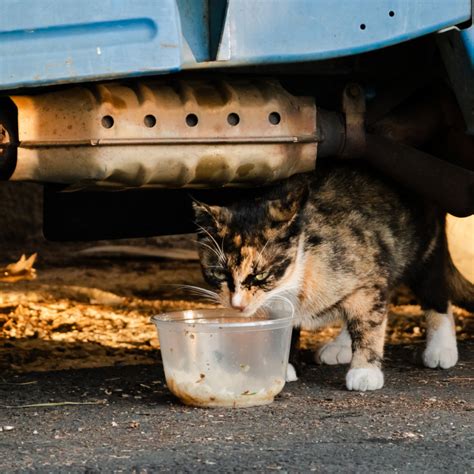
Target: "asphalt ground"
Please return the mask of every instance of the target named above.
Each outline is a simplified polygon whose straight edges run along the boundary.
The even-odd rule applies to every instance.
[[[460,363],[454,368],[446,371],[426,369],[420,365],[421,342],[388,346],[385,367],[386,384],[382,390],[370,393],[351,393],[344,388],[345,367],[318,366],[311,363],[309,352],[304,353],[305,364],[299,381],[288,384],[272,405],[246,409],[198,409],[182,405],[167,390],[159,359],[156,364],[5,375],[0,386],[0,472],[247,472],[252,471],[313,472],[388,472],[465,473],[474,472],[474,425],[473,420],[474,342],[467,340],[460,343]]]

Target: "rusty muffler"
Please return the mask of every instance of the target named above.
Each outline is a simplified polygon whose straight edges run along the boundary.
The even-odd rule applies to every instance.
[[[75,189],[88,186],[127,187],[197,187],[249,185],[269,182],[314,169],[317,152],[316,109],[313,98],[292,96],[277,81],[264,79],[168,80],[142,81],[125,85],[116,83],[83,86],[39,95],[10,97],[18,109],[18,139],[17,162],[11,180],[66,184]]]

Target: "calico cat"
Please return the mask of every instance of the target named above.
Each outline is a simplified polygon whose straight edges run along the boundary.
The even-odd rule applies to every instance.
[[[427,345],[422,357],[426,367],[450,368],[456,364],[458,356],[451,302],[474,311],[474,287],[456,269],[449,255],[445,231],[445,212],[358,164],[320,162],[315,173],[294,176],[276,185],[251,192],[249,196],[224,206],[194,202],[196,221],[199,226],[200,258],[204,278],[216,290],[221,304],[239,309],[243,315],[250,315],[262,306],[281,296],[289,298],[296,308],[296,325],[314,328],[341,318],[345,325],[338,337],[319,350],[318,360],[325,364],[351,363],[346,377],[346,385],[349,390],[374,390],[383,387],[384,378],[381,370],[389,293],[400,283],[408,284],[426,312]]]

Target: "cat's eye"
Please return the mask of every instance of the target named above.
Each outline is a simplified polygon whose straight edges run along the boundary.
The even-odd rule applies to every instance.
[[[226,280],[226,275],[224,272],[220,271],[213,271],[211,274],[213,278],[219,281],[223,281]]]
[[[259,281],[263,281],[268,278],[269,274],[269,272],[263,272],[255,275],[255,280]]]

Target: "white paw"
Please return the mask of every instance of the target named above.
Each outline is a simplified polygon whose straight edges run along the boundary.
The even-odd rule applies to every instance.
[[[382,370],[376,367],[371,368],[353,368],[349,370],[346,376],[346,385],[349,390],[365,391],[370,390],[376,390],[382,388],[384,383],[384,378]]]
[[[425,350],[423,354],[423,362],[425,366],[431,368],[435,368],[439,367],[443,369],[447,369],[453,367],[457,363],[458,359],[458,351],[456,345],[449,347],[435,347],[431,343]]]
[[[330,365],[343,364],[347,364],[351,362],[352,358],[352,350],[351,346],[346,344],[342,344],[336,340],[331,342],[330,342],[319,349],[317,353],[315,358],[317,363]]]
[[[298,380],[298,379],[295,368],[294,367],[291,363],[288,363],[286,375],[286,382],[293,382]]]
[[[427,312],[427,323],[428,327],[427,334],[427,345],[423,355],[423,361],[424,365],[430,368],[435,368],[439,367],[446,369],[453,367],[458,362],[458,354],[456,338],[454,326],[454,322],[451,310],[447,314],[443,314],[432,311]]]

